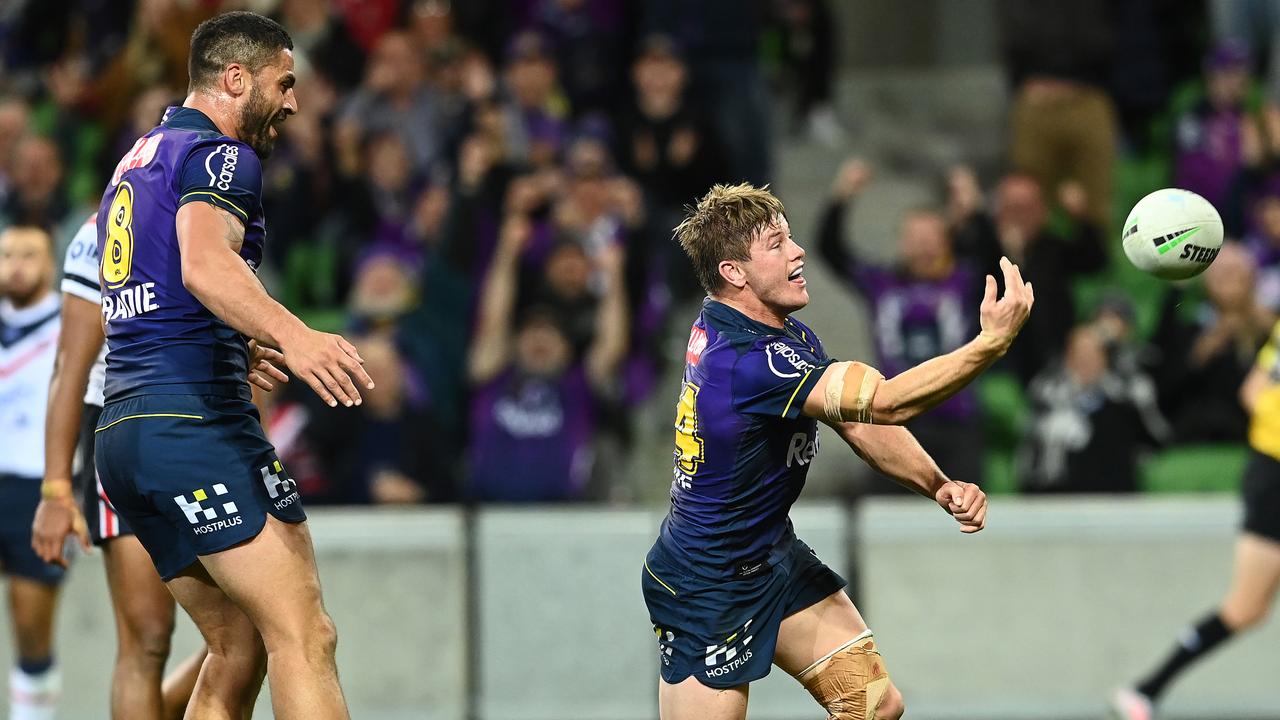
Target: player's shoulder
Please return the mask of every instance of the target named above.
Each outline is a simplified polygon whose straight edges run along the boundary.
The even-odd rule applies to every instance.
[[[231,183],[238,171],[246,169],[260,172],[260,160],[250,145],[226,135],[208,117],[198,110],[185,107],[170,107],[166,111],[161,123],[154,132],[164,133],[173,136],[182,157],[179,164],[186,165],[194,164],[208,176],[210,184],[217,184],[221,178],[223,184]]]
[[[96,214],[89,217],[79,228],[68,245],[64,258],[61,290],[93,303],[98,303],[101,297],[98,278],[99,268],[99,252],[97,242]]]
[[[736,370],[766,369],[779,377],[790,377],[795,372],[804,373],[825,361],[826,355],[815,333],[806,325],[789,317],[781,328],[758,322],[723,304],[710,302],[704,305],[703,313],[690,338],[690,353],[697,346],[705,347],[700,354],[704,363]]]
[[[64,268],[70,270],[85,267],[96,268],[98,255],[97,242],[97,213],[87,217],[79,227],[68,245],[64,255]]]
[[[248,144],[226,136],[206,116],[194,108],[169,108],[162,126],[183,134],[183,148],[177,162],[177,175],[175,180],[179,206],[194,201],[205,202],[222,208],[234,214],[247,224],[259,209],[262,186],[262,173],[260,159]]]

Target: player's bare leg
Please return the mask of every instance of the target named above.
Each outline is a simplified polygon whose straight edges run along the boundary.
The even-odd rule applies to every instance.
[[[1232,579],[1227,593],[1218,609],[1185,630],[1171,653],[1148,675],[1136,685],[1118,689],[1112,699],[1112,714],[1125,720],[1150,720],[1154,713],[1154,706],[1174,680],[1196,662],[1236,635],[1253,627],[1265,618],[1280,587],[1280,543],[1256,534],[1245,532],[1235,542]]]
[[[22,707],[11,708],[11,717],[51,717],[59,690],[57,676],[48,664],[53,658],[53,628],[58,592],[58,587],[21,577],[9,576],[8,595],[10,615],[19,663],[46,663],[46,669],[38,674],[27,675],[23,672],[21,681],[29,687],[13,687],[14,683],[19,682],[17,673],[11,680],[11,693],[14,697],[23,696]]]
[[[181,661],[162,681],[161,690],[163,709],[163,717],[167,720],[182,720],[186,708],[193,693],[204,660],[207,656],[207,648],[203,648]],[[261,672],[265,677],[265,666]]]
[[[263,530],[253,539],[224,551],[201,557],[201,562],[222,589],[247,614],[261,634],[268,656],[268,671],[274,715],[282,720],[348,720],[349,715],[339,683],[335,657],[337,638],[335,626],[324,608],[309,530],[306,523],[289,524],[268,515]],[[281,612],[281,602],[288,606],[288,612]]]
[[[58,591],[57,587],[18,577],[9,577],[8,591],[11,618],[18,656],[25,659],[51,658],[53,649],[52,645],[53,625]]]
[[[659,702],[660,720],[745,720],[747,711],[749,686],[745,685],[729,689],[708,688],[692,676],[677,684],[671,684],[659,679]]]
[[[246,720],[251,716],[254,703],[260,690],[266,661],[266,654],[261,638],[248,617],[216,584],[202,565],[197,562],[168,582],[169,591],[190,616],[205,639],[208,654],[203,663],[184,716],[188,720]]]
[[[1233,574],[1228,592],[1223,601],[1220,612],[1223,623],[1235,633],[1257,625],[1267,616],[1280,584],[1280,543],[1252,533],[1244,533],[1237,540],[1234,553]]]
[[[832,655],[866,632],[868,628],[860,613],[844,592],[836,592],[819,602],[784,619],[780,626],[774,661],[776,665],[808,686],[809,679],[826,670]],[[901,695],[890,680],[871,716],[879,720],[895,720],[901,717],[904,707]],[[839,720],[854,719],[853,715],[838,715],[832,712],[830,716]]]
[[[165,665],[169,655],[175,615],[174,600],[156,572],[149,555],[134,536],[126,535],[109,540],[103,547],[105,570],[115,616],[117,635],[117,655],[112,680],[111,699],[112,717],[145,720],[169,720],[181,718],[195,682],[204,653],[203,648],[192,661],[185,661],[175,673],[187,675],[173,679],[181,692],[168,699],[162,691]]]

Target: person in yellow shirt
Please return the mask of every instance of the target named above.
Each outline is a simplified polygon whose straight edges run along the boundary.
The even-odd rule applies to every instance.
[[[1235,544],[1232,577],[1228,592],[1214,611],[1181,634],[1178,644],[1162,664],[1135,686],[1118,690],[1113,700],[1113,712],[1123,720],[1151,720],[1154,706],[1168,685],[1193,662],[1235,635],[1259,624],[1268,614],[1280,586],[1280,323],[1277,323],[1240,388],[1240,401],[1250,415],[1248,439],[1249,458],[1242,480],[1244,518],[1241,532]]]

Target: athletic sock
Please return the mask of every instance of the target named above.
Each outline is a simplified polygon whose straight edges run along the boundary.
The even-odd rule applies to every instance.
[[[1204,618],[1196,625],[1188,628],[1179,639],[1179,643],[1171,654],[1155,673],[1136,686],[1136,690],[1155,702],[1174,678],[1193,662],[1209,652],[1231,636],[1232,632],[1223,622],[1219,614],[1215,612]]]
[[[22,673],[31,676],[36,676],[41,675],[53,667],[54,663],[54,659],[51,655],[43,658],[20,658],[18,662],[18,667]]]
[[[42,673],[30,674],[18,669],[11,670],[10,681],[10,720],[54,720],[61,687],[59,671],[50,662]]]

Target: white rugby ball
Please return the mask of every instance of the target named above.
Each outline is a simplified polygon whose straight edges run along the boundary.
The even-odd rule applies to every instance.
[[[1162,279],[1177,280],[1193,277],[1204,271],[1217,256],[1223,242],[1223,225],[1219,213],[1208,201],[1198,194],[1178,188],[1165,188],[1147,195],[1134,206],[1123,226],[1122,241],[1125,254],[1137,268]]]

